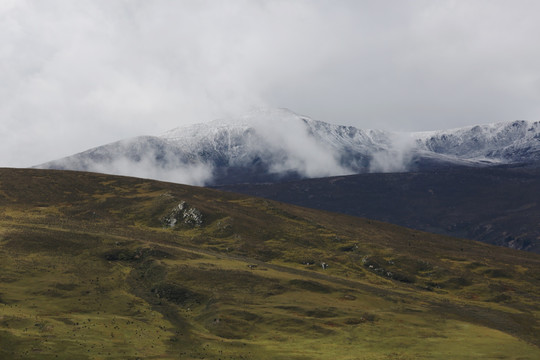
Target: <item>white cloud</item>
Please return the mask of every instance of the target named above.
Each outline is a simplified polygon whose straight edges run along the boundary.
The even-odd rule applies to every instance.
[[[415,147],[415,139],[407,134],[399,133],[392,133],[390,134],[389,148],[378,152],[374,153],[369,165],[369,172],[404,172],[409,170],[414,155],[413,151]]]
[[[101,173],[139,177],[192,185],[203,186],[212,179],[212,167],[202,163],[192,164],[171,163],[166,167],[157,166],[153,154],[148,154],[136,162],[126,157],[119,157],[108,163],[93,163],[89,164],[88,171]]]
[[[274,160],[270,172],[281,174],[289,172],[297,172],[303,176],[311,178],[329,176],[339,174],[350,174],[351,170],[344,167],[339,163],[338,154],[326,144],[319,141],[308,133],[308,129],[296,114],[287,111],[262,109],[249,114],[250,122],[255,129],[265,141],[252,146],[258,147],[261,155],[269,151],[274,154],[286,154],[281,161]]]
[[[346,1],[272,1],[268,0],[190,1],[27,0],[14,1],[4,0],[0,5],[0,166],[29,166],[122,138],[145,134],[157,134],[174,127],[238,113],[250,106],[264,105],[289,108],[317,119],[361,127],[401,130],[424,130],[522,118],[537,121],[540,110],[540,49],[536,44],[540,34],[540,24],[536,18],[540,5],[533,0],[501,1]]]

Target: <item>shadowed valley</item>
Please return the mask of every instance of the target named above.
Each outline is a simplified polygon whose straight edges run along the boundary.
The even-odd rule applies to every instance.
[[[540,253],[540,167],[514,167],[500,166],[496,167],[452,167],[420,172],[376,174],[365,174],[277,183],[224,185],[216,188],[285,202],[317,209],[321,209],[374,219],[429,232],[471,239],[507,247]]]

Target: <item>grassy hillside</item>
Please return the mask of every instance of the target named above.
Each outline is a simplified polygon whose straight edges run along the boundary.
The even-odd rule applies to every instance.
[[[449,359],[536,359],[540,357],[540,255],[429,234],[369,220],[329,213],[214,190],[140,179],[64,171],[0,169],[0,359]]]

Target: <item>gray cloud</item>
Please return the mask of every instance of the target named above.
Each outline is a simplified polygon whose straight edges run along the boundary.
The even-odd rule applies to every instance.
[[[241,113],[253,106],[285,107],[321,120],[360,127],[399,130],[426,130],[517,119],[537,120],[540,109],[540,48],[536,45],[540,34],[540,25],[536,19],[540,4],[533,0],[503,1],[315,1],[187,1],[30,0],[0,2],[0,166],[29,166],[123,138],[145,134],[157,134],[178,126]]]
[[[353,172],[339,163],[339,155],[337,151],[308,133],[308,129],[296,114],[280,110],[269,111],[264,109],[260,109],[245,116],[247,122],[259,135],[262,140],[255,144],[251,144],[255,151],[263,156],[265,153],[284,154],[284,158],[279,161],[273,160],[270,172],[279,174],[295,171],[308,178],[329,176],[337,174],[349,174]]]
[[[388,146],[390,148],[374,153],[369,166],[369,172],[401,172],[409,170],[416,146],[415,138],[406,133],[388,133],[389,141]]]
[[[212,179],[212,173],[213,167],[203,163],[193,164],[187,164],[177,161],[171,160],[166,167],[156,165],[154,154],[146,154],[136,162],[127,157],[118,157],[107,163],[91,163],[87,170],[94,172],[119,175],[133,176],[143,178],[156,179],[166,181],[200,186],[204,185]]]

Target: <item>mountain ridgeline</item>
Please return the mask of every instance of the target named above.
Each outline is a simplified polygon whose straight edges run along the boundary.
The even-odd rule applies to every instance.
[[[36,166],[42,168],[78,170],[136,176],[199,185],[213,185],[241,183],[271,182],[352,174],[430,170],[451,166],[470,166],[475,167],[505,164],[536,165],[540,163],[540,123],[523,121],[473,126],[458,129],[415,133],[401,133],[378,130],[364,130],[349,126],[340,126],[318,121],[283,109],[256,111],[244,116],[177,128],[159,136],[142,136],[105,145],[71,156]]]

